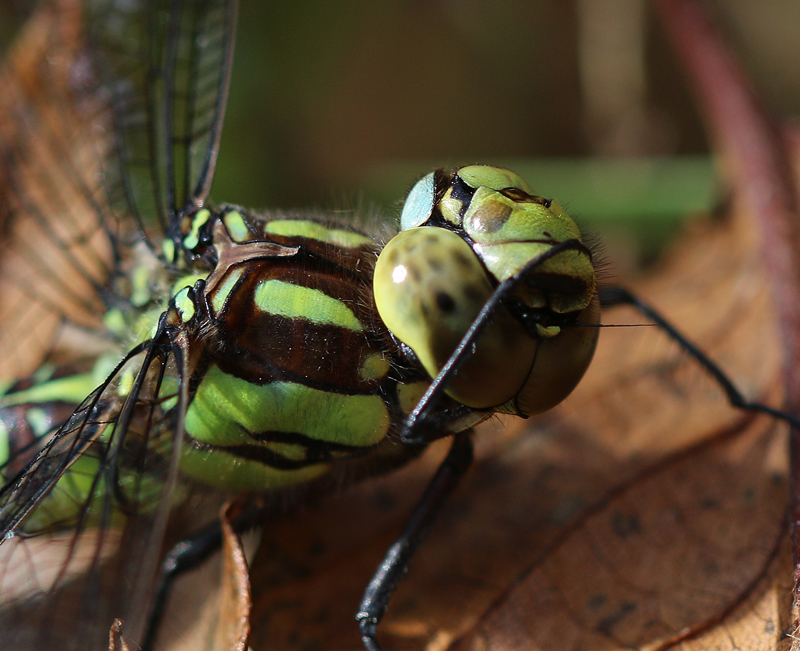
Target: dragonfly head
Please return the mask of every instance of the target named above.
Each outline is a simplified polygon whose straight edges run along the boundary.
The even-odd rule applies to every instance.
[[[450,173],[440,169],[424,177],[411,189],[401,216],[401,232],[388,243],[379,256],[374,275],[374,293],[378,311],[389,330],[412,350],[431,378],[438,374],[487,302],[499,291],[503,296],[484,331],[473,344],[471,354],[448,385],[447,393],[463,404],[478,409],[490,409],[526,416],[545,411],[564,399],[582,377],[593,355],[598,329],[579,325],[599,323],[595,273],[590,250],[582,243],[580,229],[557,202],[537,196],[522,178],[506,169],[484,166],[467,166]]]

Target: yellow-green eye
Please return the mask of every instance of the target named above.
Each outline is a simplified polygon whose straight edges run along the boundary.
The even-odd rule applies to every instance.
[[[493,292],[493,287],[483,267],[471,248],[461,237],[449,230],[433,227],[424,227],[402,232],[389,242],[379,257],[374,274],[374,291],[377,308],[385,324],[397,337],[412,349],[430,376],[435,377]],[[523,384],[535,357],[537,343],[507,311],[501,308],[479,340],[475,350],[448,387],[447,393],[463,404],[476,408],[494,407],[512,398]]]

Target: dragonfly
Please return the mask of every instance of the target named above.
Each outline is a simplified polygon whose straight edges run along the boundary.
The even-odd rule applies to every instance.
[[[547,411],[569,395],[591,362],[599,331],[601,305],[631,304],[675,340],[721,385],[733,406],[791,420],[776,409],[746,399],[709,358],[645,303],[623,288],[598,288],[595,254],[562,206],[507,169],[478,165],[428,172],[413,186],[403,205],[398,234],[383,241],[348,223],[317,215],[263,213],[209,201],[231,72],[237,6],[233,0],[95,0],[78,11],[47,4],[30,27],[44,54],[35,65],[20,55],[6,63],[9,91],[0,128],[4,201],[1,310],[3,323],[0,423],[4,437],[0,515],[0,637],[6,649],[101,648],[115,619],[124,619],[126,638],[149,649],[159,644],[159,615],[175,572],[188,570],[218,546],[219,530],[208,507],[240,494],[293,500],[402,467],[440,438],[451,439],[450,450],[366,590],[356,617],[365,649],[379,650],[378,627],[393,591],[443,503],[471,464],[473,427],[497,413],[526,417]],[[236,525],[245,530],[265,514],[256,506]]]

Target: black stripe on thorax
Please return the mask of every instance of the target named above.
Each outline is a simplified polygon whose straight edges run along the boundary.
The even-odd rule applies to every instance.
[[[299,459],[288,458],[265,446],[254,444],[247,444],[226,446],[210,444],[192,439],[189,444],[197,451],[226,453],[236,457],[255,462],[280,470],[296,470],[315,464],[368,455],[377,446],[357,446],[318,440],[299,433],[275,431],[269,431],[250,436],[261,441],[297,445],[306,449],[305,458]]]

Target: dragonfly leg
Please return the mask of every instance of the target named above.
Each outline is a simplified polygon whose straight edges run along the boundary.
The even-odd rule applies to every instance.
[[[160,625],[172,586],[177,578],[182,574],[196,568],[222,547],[222,532],[220,522],[216,520],[174,545],[165,558],[161,567],[161,577],[159,586],[151,609],[144,640],[141,647],[142,651],[148,651],[154,647]]]
[[[402,532],[387,552],[364,593],[356,619],[359,624],[363,643],[367,651],[381,651],[376,639],[377,627],[385,612],[390,598],[400,579],[407,570],[411,560],[444,502],[454,489],[471,464],[473,456],[473,449],[470,430],[455,435],[450,451],[440,466],[408,520]]]
[[[724,391],[731,405],[736,408],[747,411],[764,413],[783,421],[796,428],[800,428],[800,420],[792,415],[760,403],[746,400],[739,390],[716,363],[711,360],[703,351],[690,341],[676,328],[656,310],[637,296],[625,288],[617,286],[602,288],[599,293],[601,307],[611,307],[619,305],[627,305],[632,307],[654,323],[674,341],[704,369],[717,383]]]
[[[163,615],[174,581],[183,574],[197,568],[212,555],[222,548],[222,529],[220,520],[215,520],[175,544],[167,554],[161,564],[160,581],[151,609],[144,640],[141,646],[141,651],[149,651],[154,647]],[[238,504],[232,515],[226,514],[229,523],[235,533],[240,534],[249,531],[263,523],[272,511],[270,504],[255,498],[248,498]]]

